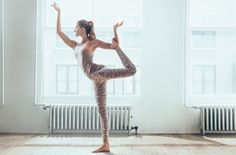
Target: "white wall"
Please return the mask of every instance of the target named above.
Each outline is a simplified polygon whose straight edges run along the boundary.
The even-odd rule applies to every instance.
[[[184,42],[185,30],[184,26],[185,18],[185,0],[144,0],[144,24],[142,64],[142,102],[134,106],[133,115],[134,116],[133,123],[139,126],[139,132],[146,133],[192,133],[199,132],[199,112],[192,109],[188,109],[184,107]],[[44,111],[41,107],[34,106],[35,59],[36,19],[36,0],[5,0],[5,105],[0,107],[0,132],[7,133],[48,133],[48,111]]]
[[[172,133],[186,133],[199,132],[199,124],[200,118],[199,111],[188,109],[184,107],[184,70],[185,72],[184,63],[185,59],[184,54],[185,40],[185,0],[144,0],[143,45],[142,60],[142,88],[143,102],[141,106],[137,107],[139,115],[137,115],[139,120],[143,120],[138,123],[141,128],[142,132]]]
[[[35,45],[36,30],[35,26],[36,20],[36,0],[5,0],[5,67],[5,104],[0,107],[0,132],[27,132],[36,132],[36,133],[48,131],[47,127],[48,125],[47,112],[42,110],[38,107],[34,105],[34,86],[35,54]]]

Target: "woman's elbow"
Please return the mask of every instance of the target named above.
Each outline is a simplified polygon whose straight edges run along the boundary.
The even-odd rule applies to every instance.
[[[56,31],[57,35],[61,36],[62,35],[62,31],[58,30]]]

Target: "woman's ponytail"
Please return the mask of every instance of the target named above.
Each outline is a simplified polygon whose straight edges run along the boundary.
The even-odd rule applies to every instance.
[[[84,19],[80,20],[77,22],[82,29],[82,27],[85,28],[88,39],[91,40],[95,39],[96,37],[94,30],[94,25],[93,21],[88,21]]]
[[[90,25],[91,29],[89,33],[88,32],[88,36],[89,40],[92,40],[96,38],[96,36],[94,30],[94,25],[93,21],[89,21],[88,24]]]

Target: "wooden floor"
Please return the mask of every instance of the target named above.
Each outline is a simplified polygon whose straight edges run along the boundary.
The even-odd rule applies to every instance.
[[[183,155],[236,155],[236,135],[224,136],[212,136],[190,135],[139,135],[141,136],[119,137],[110,137],[111,153],[97,153],[95,154],[114,155],[176,155],[174,154]],[[0,134],[0,154],[3,155],[71,155],[87,155],[94,154],[90,152],[98,147],[101,142],[101,137],[97,136],[96,137],[88,136],[59,136],[37,135],[22,135],[4,134]]]

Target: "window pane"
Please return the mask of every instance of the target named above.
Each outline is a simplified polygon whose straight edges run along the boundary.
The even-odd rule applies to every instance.
[[[67,80],[67,67],[65,66],[58,66],[57,69],[57,79],[60,80]]]
[[[142,17],[140,14],[142,11],[142,1],[140,0],[128,0],[130,1],[124,0],[118,0],[120,1],[114,0],[98,0],[100,1],[94,0],[94,18],[96,23],[98,27],[112,27],[109,25],[113,25],[115,20],[125,20],[125,26],[128,27],[141,27]],[[108,6],[104,8],[104,6]]]
[[[204,90],[205,94],[214,94],[215,92],[215,70],[214,66],[205,66],[204,69]]]
[[[216,32],[214,31],[207,31],[197,30],[193,30],[192,33],[192,48],[216,48]]]
[[[203,72],[202,67],[198,66],[193,66],[193,74],[192,78],[193,76],[192,83],[193,86],[192,87],[192,92],[195,94],[203,93]]]
[[[56,48],[69,48],[57,34],[53,34],[56,36]],[[64,33],[70,38],[74,40],[76,40],[74,32],[69,30],[66,30]]]
[[[135,87],[134,85],[135,89],[135,93],[136,95],[140,95],[141,93],[141,67],[140,66],[136,66],[137,73],[136,71],[135,77],[134,77],[136,82],[135,83]]]
[[[234,0],[189,0],[189,10],[188,14],[189,14],[190,27],[235,27],[236,25],[236,1]]]
[[[93,15],[93,7],[94,1],[92,0],[85,0],[87,1],[79,0],[75,0],[77,1],[71,0],[62,1],[60,0],[55,0],[56,3],[63,9],[63,11],[61,15],[63,27],[69,27],[73,26],[74,27],[76,23],[79,19],[92,19]],[[52,9],[50,5],[55,1],[46,1],[44,4],[45,12],[45,26],[50,27],[55,27],[55,19],[56,15],[54,10]],[[80,6],[82,5],[83,7]]]
[[[78,82],[76,81],[69,81],[69,93],[78,93]]]
[[[57,93],[67,93],[67,85],[66,81],[58,81],[57,86]]]
[[[93,90],[93,86],[91,80],[86,77],[86,74],[85,76],[81,69],[79,69],[79,95],[84,96],[88,96],[92,95]]]
[[[107,85],[107,94],[114,95],[115,93],[114,83],[115,81],[113,78],[112,80],[108,80]]]
[[[135,85],[134,80],[134,76],[132,77],[127,77],[123,79],[123,87],[124,85],[123,89],[123,93],[127,95],[131,95],[135,93],[134,90],[135,90],[134,87],[134,83]]]
[[[69,69],[69,80],[73,80],[77,81],[78,79],[78,66],[70,66]]]

